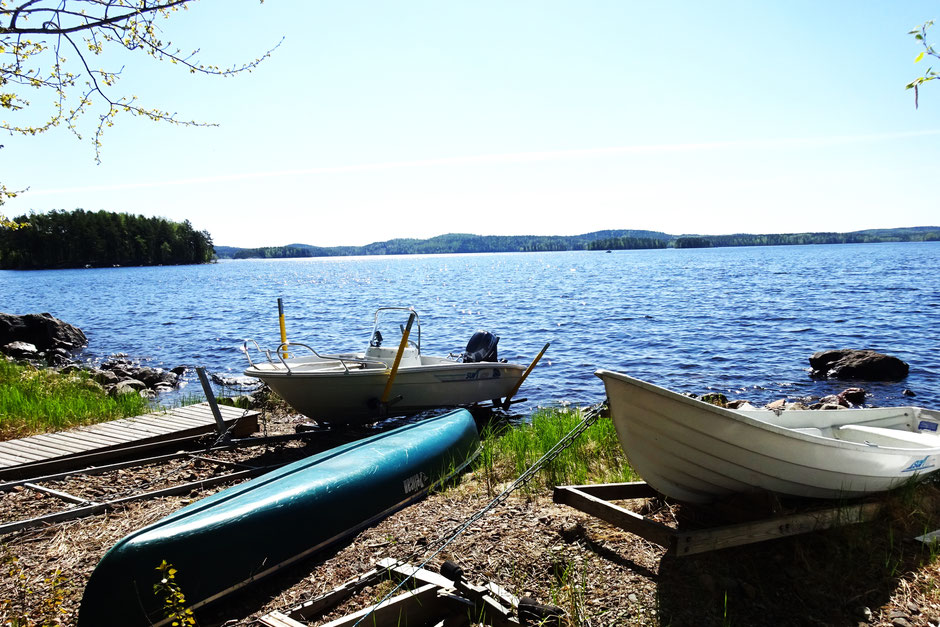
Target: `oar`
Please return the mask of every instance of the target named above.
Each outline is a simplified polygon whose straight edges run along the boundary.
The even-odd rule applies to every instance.
[[[541,350],[523,373],[520,378],[502,403],[502,407],[505,411],[510,406],[510,402],[512,398],[518,391],[524,381],[542,357],[550,345],[550,342],[545,344]]]
[[[387,382],[380,400],[382,406],[386,405],[404,352],[407,346],[409,336],[416,314],[412,312],[409,316],[408,322],[403,331],[401,342],[390,372],[389,373]]]

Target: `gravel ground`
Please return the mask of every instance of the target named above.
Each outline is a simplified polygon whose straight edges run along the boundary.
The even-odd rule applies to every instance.
[[[890,514],[876,522],[687,557],[675,557],[659,547],[573,509],[552,503],[549,493],[517,494],[487,514],[427,565],[435,571],[446,558],[461,564],[469,581],[491,580],[513,593],[564,608],[571,624],[594,626],[633,625],[940,625],[940,570],[936,554],[911,538],[940,525],[936,486],[930,485],[890,500]],[[12,534],[3,538],[3,569],[0,573],[0,625],[74,625],[84,583],[106,550],[125,535],[225,486],[183,495],[133,503],[107,514]],[[273,610],[285,611],[371,569],[382,557],[425,560],[427,546],[474,514],[491,499],[484,480],[468,472],[457,485],[393,515],[329,553],[309,559],[198,614],[199,625],[251,625],[259,617]],[[48,486],[97,500],[211,476],[226,470],[200,460],[184,459],[169,463],[123,470],[100,476],[77,476]],[[58,500],[23,488],[0,494],[0,515],[5,522],[63,508]],[[212,454],[227,461],[263,464],[300,458],[330,444],[298,443]],[[671,526],[700,518],[702,512],[652,499],[622,504]],[[384,589],[366,589],[334,612],[309,624],[315,625],[375,601]],[[292,432],[299,418],[282,414],[268,417],[268,432]],[[185,572],[178,575],[185,591]],[[32,622],[14,622],[19,615]]]

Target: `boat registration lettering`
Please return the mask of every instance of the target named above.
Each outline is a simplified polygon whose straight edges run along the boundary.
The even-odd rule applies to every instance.
[[[901,471],[905,473],[910,472],[920,472],[934,467],[932,456],[928,456],[916,460],[907,467]]]
[[[413,493],[426,487],[427,477],[424,472],[420,472],[407,478],[403,481],[404,492],[407,494]]]
[[[936,432],[938,429],[938,424],[933,422],[927,421],[920,421],[918,426],[918,430],[923,431],[932,431]]]

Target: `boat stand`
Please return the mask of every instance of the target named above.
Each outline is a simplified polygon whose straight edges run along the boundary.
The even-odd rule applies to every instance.
[[[411,627],[461,627],[473,625],[490,625],[494,627],[523,627],[527,625],[560,625],[563,611],[557,608],[537,604],[528,599],[521,600],[494,583],[472,584],[464,580],[462,571],[453,562],[445,562],[440,574],[385,557],[373,569],[347,582],[327,593],[283,613],[276,611],[261,617],[258,622],[267,627],[303,627],[366,587],[388,580],[398,583],[404,582],[401,593],[358,611],[327,623],[322,627],[351,627],[360,623],[373,627],[396,627],[407,624]]]
[[[760,520],[688,530],[674,528],[615,504],[610,501],[653,498],[662,496],[644,482],[567,486],[558,486],[554,489],[553,502],[567,505],[666,548],[668,552],[676,556],[684,556],[836,527],[870,521],[876,517],[883,507],[881,502],[848,503],[782,515],[772,515]]]

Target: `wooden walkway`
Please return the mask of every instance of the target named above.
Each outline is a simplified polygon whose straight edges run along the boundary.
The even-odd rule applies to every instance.
[[[218,427],[208,402],[176,408],[146,415],[115,420],[53,433],[36,435],[18,439],[0,442],[0,480],[57,469],[63,470],[81,463],[89,465],[126,454],[132,451],[150,448],[154,445],[197,436],[211,432]],[[257,418],[258,412],[226,406],[218,406],[226,426],[240,420],[251,421]]]

